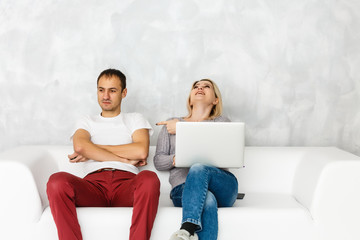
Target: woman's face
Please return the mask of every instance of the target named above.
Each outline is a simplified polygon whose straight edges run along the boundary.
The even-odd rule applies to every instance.
[[[214,88],[211,82],[204,80],[196,83],[191,91],[190,96],[190,105],[192,106],[195,102],[207,103],[210,105],[215,105],[219,102],[215,94]]]

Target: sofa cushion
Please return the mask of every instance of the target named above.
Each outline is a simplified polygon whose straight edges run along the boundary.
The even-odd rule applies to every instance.
[[[218,212],[219,218],[219,230],[223,240],[232,239],[237,233],[243,235],[247,239],[266,239],[266,236],[275,234],[282,235],[281,239],[307,239],[311,239],[312,225],[312,220],[308,211],[304,208],[290,195],[282,194],[256,193],[246,193],[244,200],[237,200],[233,208],[220,208]],[[83,207],[77,209],[79,221],[82,228],[84,239],[91,240],[105,239],[109,240],[116,239],[127,239],[131,222],[132,208],[125,207],[103,208],[97,208]],[[166,239],[176,230],[180,227],[182,212],[182,208],[173,207],[173,206],[168,194],[161,194],[158,212],[154,225],[153,234],[152,239]],[[36,228],[41,229],[37,234],[38,239],[54,239],[56,236],[56,229],[49,207],[47,207],[44,212]],[[256,226],[262,227],[256,230]]]

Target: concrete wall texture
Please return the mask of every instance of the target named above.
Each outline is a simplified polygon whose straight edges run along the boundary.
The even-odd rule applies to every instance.
[[[128,76],[128,96],[123,102],[123,111],[129,112],[136,111],[143,113],[154,127],[155,131],[150,144],[155,145],[159,128],[154,124],[169,117],[186,115],[185,102],[192,82],[204,78],[210,78],[217,82],[223,94],[224,114],[234,121],[246,122],[246,144],[250,146],[336,146],[360,156],[360,2],[356,0],[162,0],[149,1],[143,0],[102,1],[98,0],[58,1],[1,0],[0,8],[0,150],[24,144],[70,144],[69,137],[74,123],[81,114],[96,114],[100,112],[96,98],[96,78],[101,71],[109,67],[121,69]]]

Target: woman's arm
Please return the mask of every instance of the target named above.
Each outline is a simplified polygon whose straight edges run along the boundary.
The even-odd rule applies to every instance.
[[[168,133],[172,134],[176,134],[176,123],[179,122],[179,119],[175,118],[165,121],[163,121],[156,123],[157,126],[162,125],[164,125],[166,128],[168,132]]]
[[[171,144],[170,139],[170,135],[167,130],[166,126],[163,126],[159,134],[156,148],[156,152],[154,158],[154,164],[156,169],[160,171],[165,171],[174,168],[173,162],[174,156],[175,155],[170,153]]]

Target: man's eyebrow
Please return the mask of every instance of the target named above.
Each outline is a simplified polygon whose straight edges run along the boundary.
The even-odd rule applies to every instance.
[[[106,88],[99,86],[98,89],[108,89],[113,90],[117,90],[120,89],[115,87],[107,88]]]

